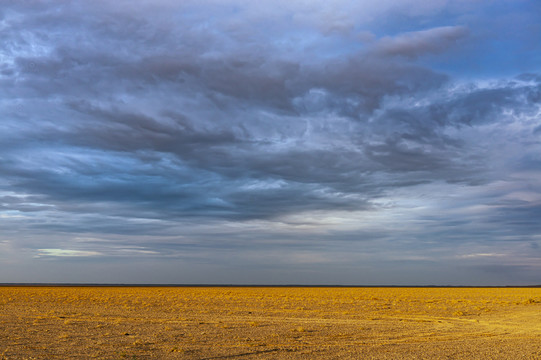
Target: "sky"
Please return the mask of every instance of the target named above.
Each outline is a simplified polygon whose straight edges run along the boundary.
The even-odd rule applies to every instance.
[[[377,0],[296,0],[20,1],[2,0],[0,10],[0,282],[99,283],[409,285],[541,285],[541,2],[518,0]]]

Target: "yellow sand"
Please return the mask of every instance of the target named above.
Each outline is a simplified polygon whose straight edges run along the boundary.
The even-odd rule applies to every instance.
[[[314,288],[212,287],[0,287],[0,359],[167,359],[171,358],[188,359],[438,359],[541,359],[541,288]]]

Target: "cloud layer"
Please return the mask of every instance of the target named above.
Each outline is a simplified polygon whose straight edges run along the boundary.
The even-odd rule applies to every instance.
[[[341,2],[331,8],[324,3],[287,2],[277,7],[275,2],[140,2],[135,6],[120,2],[69,3],[53,2],[9,2],[0,15],[0,95],[0,254],[3,281],[274,283],[447,284],[514,284],[539,283],[541,192],[540,124],[541,76],[531,57],[539,59],[539,42],[533,46],[539,7],[528,2],[497,1],[489,5],[447,0],[424,5],[415,2]],[[475,62],[485,61],[477,76],[472,72]],[[510,21],[518,30],[512,34],[503,32]],[[499,37],[486,37],[487,26]]]

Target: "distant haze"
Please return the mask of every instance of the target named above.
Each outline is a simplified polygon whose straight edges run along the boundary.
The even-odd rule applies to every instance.
[[[0,282],[187,283],[240,284],[524,285],[541,283],[541,2],[516,0],[474,1],[459,0],[291,1],[65,1],[2,1],[0,16]]]

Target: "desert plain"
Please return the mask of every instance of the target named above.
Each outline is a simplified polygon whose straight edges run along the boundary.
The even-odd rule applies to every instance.
[[[1,286],[0,291],[0,359],[285,359],[541,359],[541,288],[452,288],[340,287],[173,287]]]

